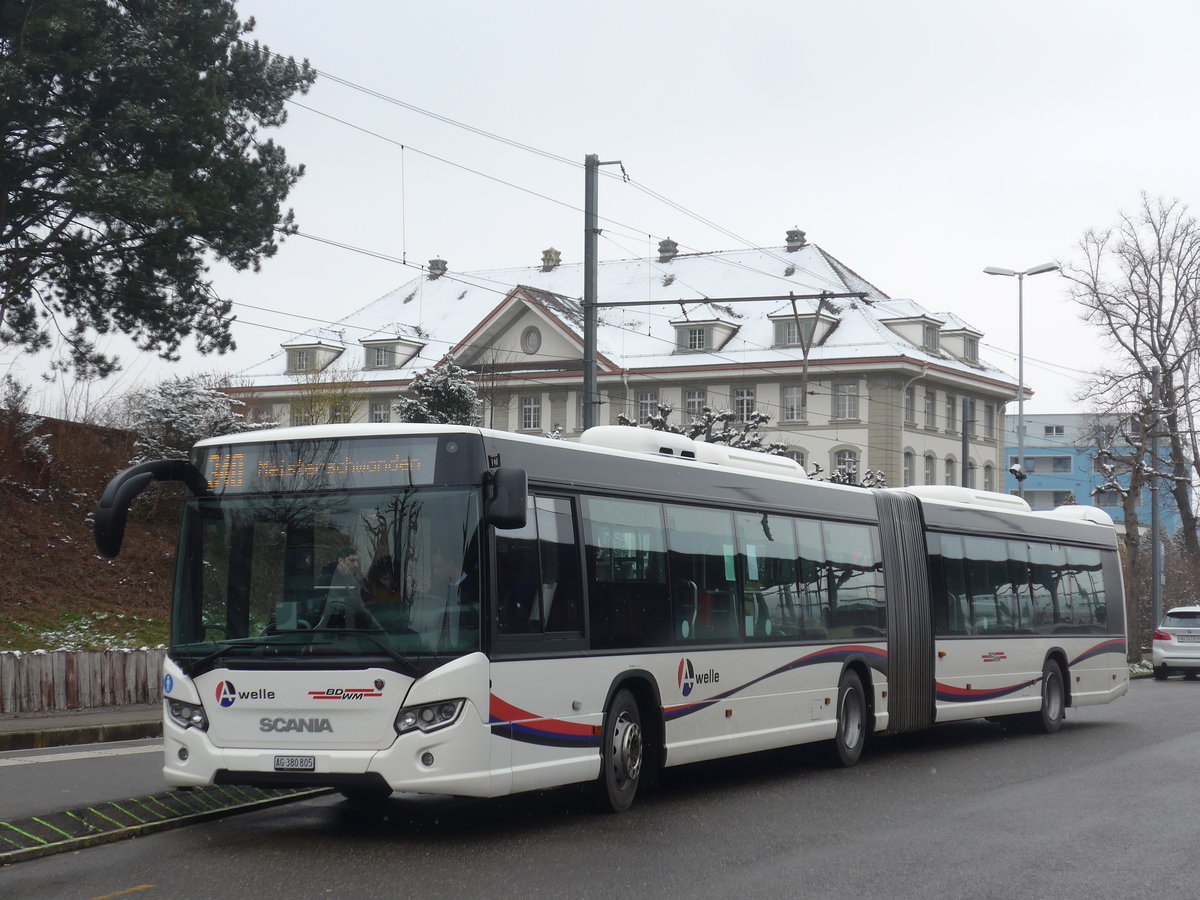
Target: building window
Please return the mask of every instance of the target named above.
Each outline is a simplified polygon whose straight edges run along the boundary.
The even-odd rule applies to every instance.
[[[854,420],[859,419],[858,396],[858,383],[842,383],[834,385],[834,418]]]
[[[1111,490],[1097,492],[1094,496],[1096,506],[1101,507],[1114,508],[1122,506],[1122,496],[1119,491]]]
[[[838,450],[835,456],[835,471],[844,473],[849,476],[853,477],[857,477],[858,467],[858,456],[855,450],[850,449]]]
[[[733,410],[739,422],[747,422],[755,411],[755,388],[739,388],[734,390],[733,401]]]
[[[1056,474],[1070,474],[1072,471],[1072,461],[1070,456],[1056,456],[1051,458],[1051,471]]]
[[[925,420],[924,424],[926,428],[931,429],[936,428],[936,392],[932,390],[926,390],[924,395],[925,407]]]
[[[978,339],[973,337],[964,337],[964,358],[969,361],[974,362],[978,362]]]
[[[936,457],[931,453],[924,456],[924,483],[928,485],[936,484]]]
[[[685,326],[677,329],[679,350],[694,351],[702,351],[710,348],[712,344],[710,327],[702,326]]]
[[[642,423],[648,421],[650,417],[658,414],[659,396],[658,391],[645,391],[637,393],[637,422]]]
[[[295,372],[304,372],[311,371],[313,358],[311,351],[304,349],[290,351],[291,359],[291,370]]]
[[[330,404],[329,416],[330,414],[330,424],[342,424],[351,422],[353,410],[351,404],[345,401],[335,401]]]
[[[291,424],[299,426],[312,425],[316,423],[316,419],[311,404],[306,403],[298,405],[292,405],[290,412],[290,416]]]
[[[370,421],[376,423],[381,423],[390,422],[391,418],[391,403],[387,401],[371,401],[370,406]]]
[[[707,405],[707,393],[705,389],[692,389],[684,391],[684,412],[685,416],[689,421],[698,419],[702,416],[704,407]]]
[[[385,346],[367,347],[366,354],[367,366],[373,368],[385,368],[394,367],[395,363],[395,353],[394,348]]]
[[[814,323],[810,321],[798,322],[794,320],[779,321],[775,324],[776,346],[802,346],[812,341]]]
[[[983,490],[988,491],[995,491],[995,473],[994,466],[987,462],[984,467],[984,477]]]
[[[1049,437],[1054,437],[1063,436],[1065,430],[1063,425],[1044,425],[1044,436]]]
[[[806,453],[801,450],[788,450],[784,455],[798,463],[802,468],[806,468]]]
[[[790,422],[800,422],[806,420],[806,396],[802,386],[785,386],[783,390],[783,420]]]
[[[985,402],[984,407],[983,422],[984,438],[988,440],[994,440],[995,436],[995,429],[996,409],[994,404]]]
[[[957,399],[955,395],[947,393],[945,400],[945,426],[947,431],[955,431],[957,428]]]
[[[913,484],[913,470],[915,462],[915,454],[911,451],[905,451],[903,455],[903,463],[902,486],[908,486]]]
[[[525,328],[521,334],[520,343],[522,350],[527,354],[534,354],[538,352],[542,343],[542,339],[539,328],[531,325]]]
[[[977,468],[976,461],[970,460],[967,465],[966,475],[967,475],[966,484],[967,488],[976,489]]]
[[[1058,507],[1066,504],[1073,493],[1069,491],[1054,491],[1052,494],[1054,507]]]
[[[957,476],[957,465],[955,460],[948,456],[945,462],[945,485],[955,485],[958,483]]]
[[[939,328],[935,325],[927,324],[923,326],[923,348],[930,351],[937,351],[939,348]]]
[[[541,428],[541,395],[532,395],[520,397],[521,415],[521,430],[537,430]]]
[[[904,418],[906,423],[915,424],[916,420],[916,391],[915,387],[910,385],[906,388],[904,398]]]

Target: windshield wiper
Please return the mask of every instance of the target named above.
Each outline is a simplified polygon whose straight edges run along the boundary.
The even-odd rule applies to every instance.
[[[312,641],[288,641],[257,639],[226,639],[215,643],[222,643],[227,646],[220,647],[215,651],[188,663],[179,663],[187,676],[193,678],[202,672],[207,670],[208,664],[218,659],[233,650],[243,648],[274,646],[294,646],[311,645]]]
[[[420,678],[425,672],[380,639],[376,637],[374,633],[360,629],[340,628],[318,628],[311,631],[316,634],[332,634],[362,636],[371,641],[396,663],[400,672],[414,678]]]

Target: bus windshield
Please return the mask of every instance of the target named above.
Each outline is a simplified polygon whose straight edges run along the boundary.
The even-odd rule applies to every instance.
[[[187,502],[181,537],[170,652],[182,664],[196,666],[206,661],[254,666],[254,659],[320,662],[322,658],[372,657],[388,657],[401,668],[424,670],[438,661],[480,649],[479,576],[479,489],[407,486],[382,490],[308,492],[193,498]]]

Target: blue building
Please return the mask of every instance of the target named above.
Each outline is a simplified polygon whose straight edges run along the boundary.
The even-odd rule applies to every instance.
[[[1093,494],[1094,489],[1106,483],[1108,479],[1099,468],[1095,431],[1096,416],[1085,414],[1026,414],[1024,442],[1025,468],[1028,476],[1024,487],[1025,500],[1035,509],[1050,509],[1063,504],[1073,495],[1078,504],[1105,508],[1120,528],[1125,520],[1120,492],[1110,491]],[[1014,494],[1018,492],[1018,481],[1009,470],[1018,460],[1017,415],[1005,415],[1006,440],[1005,491]],[[1167,491],[1161,491],[1159,509],[1161,526],[1170,535],[1180,528],[1180,519],[1174,499]],[[1143,488],[1137,509],[1139,526],[1144,530],[1149,527],[1151,516],[1150,490]],[[1128,487],[1129,475],[1117,469],[1117,482]]]

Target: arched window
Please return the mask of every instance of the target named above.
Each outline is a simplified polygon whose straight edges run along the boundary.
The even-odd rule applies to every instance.
[[[936,457],[931,453],[927,453],[924,458],[924,483],[928,485],[936,484]]]
[[[858,456],[855,450],[849,449],[838,450],[835,456],[835,471],[844,472],[850,476],[857,476],[858,470]]]
[[[966,486],[972,489],[976,488],[977,468],[977,463],[973,460],[968,461],[967,474],[967,482]]]
[[[957,471],[957,465],[956,460],[952,457],[947,457],[945,461],[945,484],[952,486],[958,484]]]
[[[908,486],[913,484],[915,457],[913,451],[905,451],[903,455],[903,462],[902,485]]]
[[[983,490],[988,491],[995,491],[994,465],[988,463],[984,465],[983,486]]]

